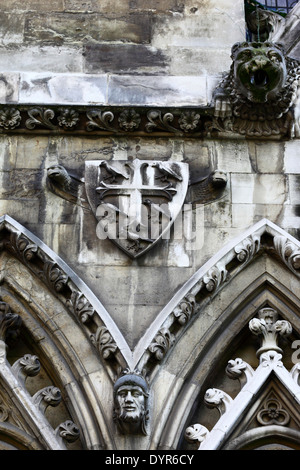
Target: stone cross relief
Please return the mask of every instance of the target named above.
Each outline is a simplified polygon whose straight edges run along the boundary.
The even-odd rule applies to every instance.
[[[201,177],[195,177],[191,172],[187,163],[171,161],[165,161],[133,159],[124,161],[117,160],[113,161],[104,160],[86,161],[84,177],[73,176],[66,168],[58,164],[49,167],[47,171],[47,185],[49,190],[58,196],[81,207],[85,211],[91,211],[98,222],[95,235],[99,240],[108,238],[132,259],[137,258],[152,249],[164,236],[169,237],[170,229],[181,212],[184,202],[191,205],[208,203],[222,197],[227,183],[227,174],[220,170],[215,170]]]

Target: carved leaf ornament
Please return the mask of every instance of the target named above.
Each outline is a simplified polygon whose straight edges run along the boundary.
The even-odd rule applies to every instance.
[[[167,354],[171,351],[173,346],[201,311],[201,306],[217,294],[232,277],[237,275],[246,264],[265,250],[270,254],[276,254],[291,271],[298,274],[295,268],[299,249],[297,240],[286,234],[274,224],[264,219],[246,232],[238,241],[234,241],[227,246],[225,250],[220,250],[219,261],[211,265],[207,264],[196,273],[190,281],[181,288],[170,303],[162,311],[157,318],[157,333],[145,332],[132,352],[117,327],[111,320],[109,314],[91,292],[61,260],[29,232],[7,216],[1,218],[0,227],[5,227],[5,235],[1,243],[2,248],[6,249],[48,285],[55,294],[79,321],[86,332],[88,338],[96,347],[102,360],[107,361],[107,367],[126,367],[152,370],[156,363],[163,361]],[[273,242],[273,252],[270,248],[270,241],[265,247],[261,237],[266,233]],[[285,330],[283,323],[279,323],[276,329]]]

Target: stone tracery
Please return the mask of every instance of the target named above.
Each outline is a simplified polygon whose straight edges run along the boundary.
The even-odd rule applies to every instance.
[[[264,308],[258,311],[258,318],[253,318],[249,323],[249,328],[252,333],[263,336],[261,348],[256,352],[261,362],[255,371],[246,363],[239,358],[234,361],[229,361],[226,371],[233,380],[244,375],[244,381],[237,396],[233,399],[221,390],[209,389],[206,393],[204,399],[207,406],[219,408],[220,418],[211,431],[198,424],[187,428],[185,434],[186,439],[190,442],[198,442],[200,450],[215,450],[224,448],[232,438],[235,429],[239,424],[243,416],[251,407],[252,413],[256,413],[258,424],[265,426],[275,425],[282,426],[287,426],[290,420],[290,415],[282,406],[278,398],[268,398],[262,408],[257,412],[253,411],[255,401],[259,400],[259,396],[263,387],[275,374],[290,394],[290,399],[295,401],[298,406],[300,402],[300,389],[293,375],[295,367],[289,372],[282,363],[282,350],[278,348],[277,341],[280,334],[290,335],[292,331],[291,324],[285,320],[277,321],[277,312],[271,308]],[[266,342],[266,328],[268,332],[268,339]],[[251,371],[250,375],[245,373],[247,369]]]

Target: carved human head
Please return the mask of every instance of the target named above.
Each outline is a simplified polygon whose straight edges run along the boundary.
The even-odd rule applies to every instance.
[[[241,43],[236,43],[232,48],[232,54],[234,78],[236,88],[252,102],[263,103],[274,97],[281,90],[285,83],[287,75],[286,63],[283,49],[281,45],[268,42],[245,42]]]
[[[149,387],[144,377],[139,373],[126,370],[117,380],[114,385],[113,394],[114,392],[114,419],[116,422],[120,431],[124,434],[147,434],[146,427],[147,421],[149,417],[148,401],[149,395]]]

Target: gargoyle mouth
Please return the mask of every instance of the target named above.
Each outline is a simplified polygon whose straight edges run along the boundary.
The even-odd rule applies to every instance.
[[[268,74],[263,69],[259,69],[250,75],[250,83],[256,87],[261,88],[268,86],[269,82],[270,82]]]
[[[51,170],[53,169],[50,170],[49,168],[48,173],[48,177],[54,177],[60,175],[60,174],[59,170],[53,170],[55,169]]]

